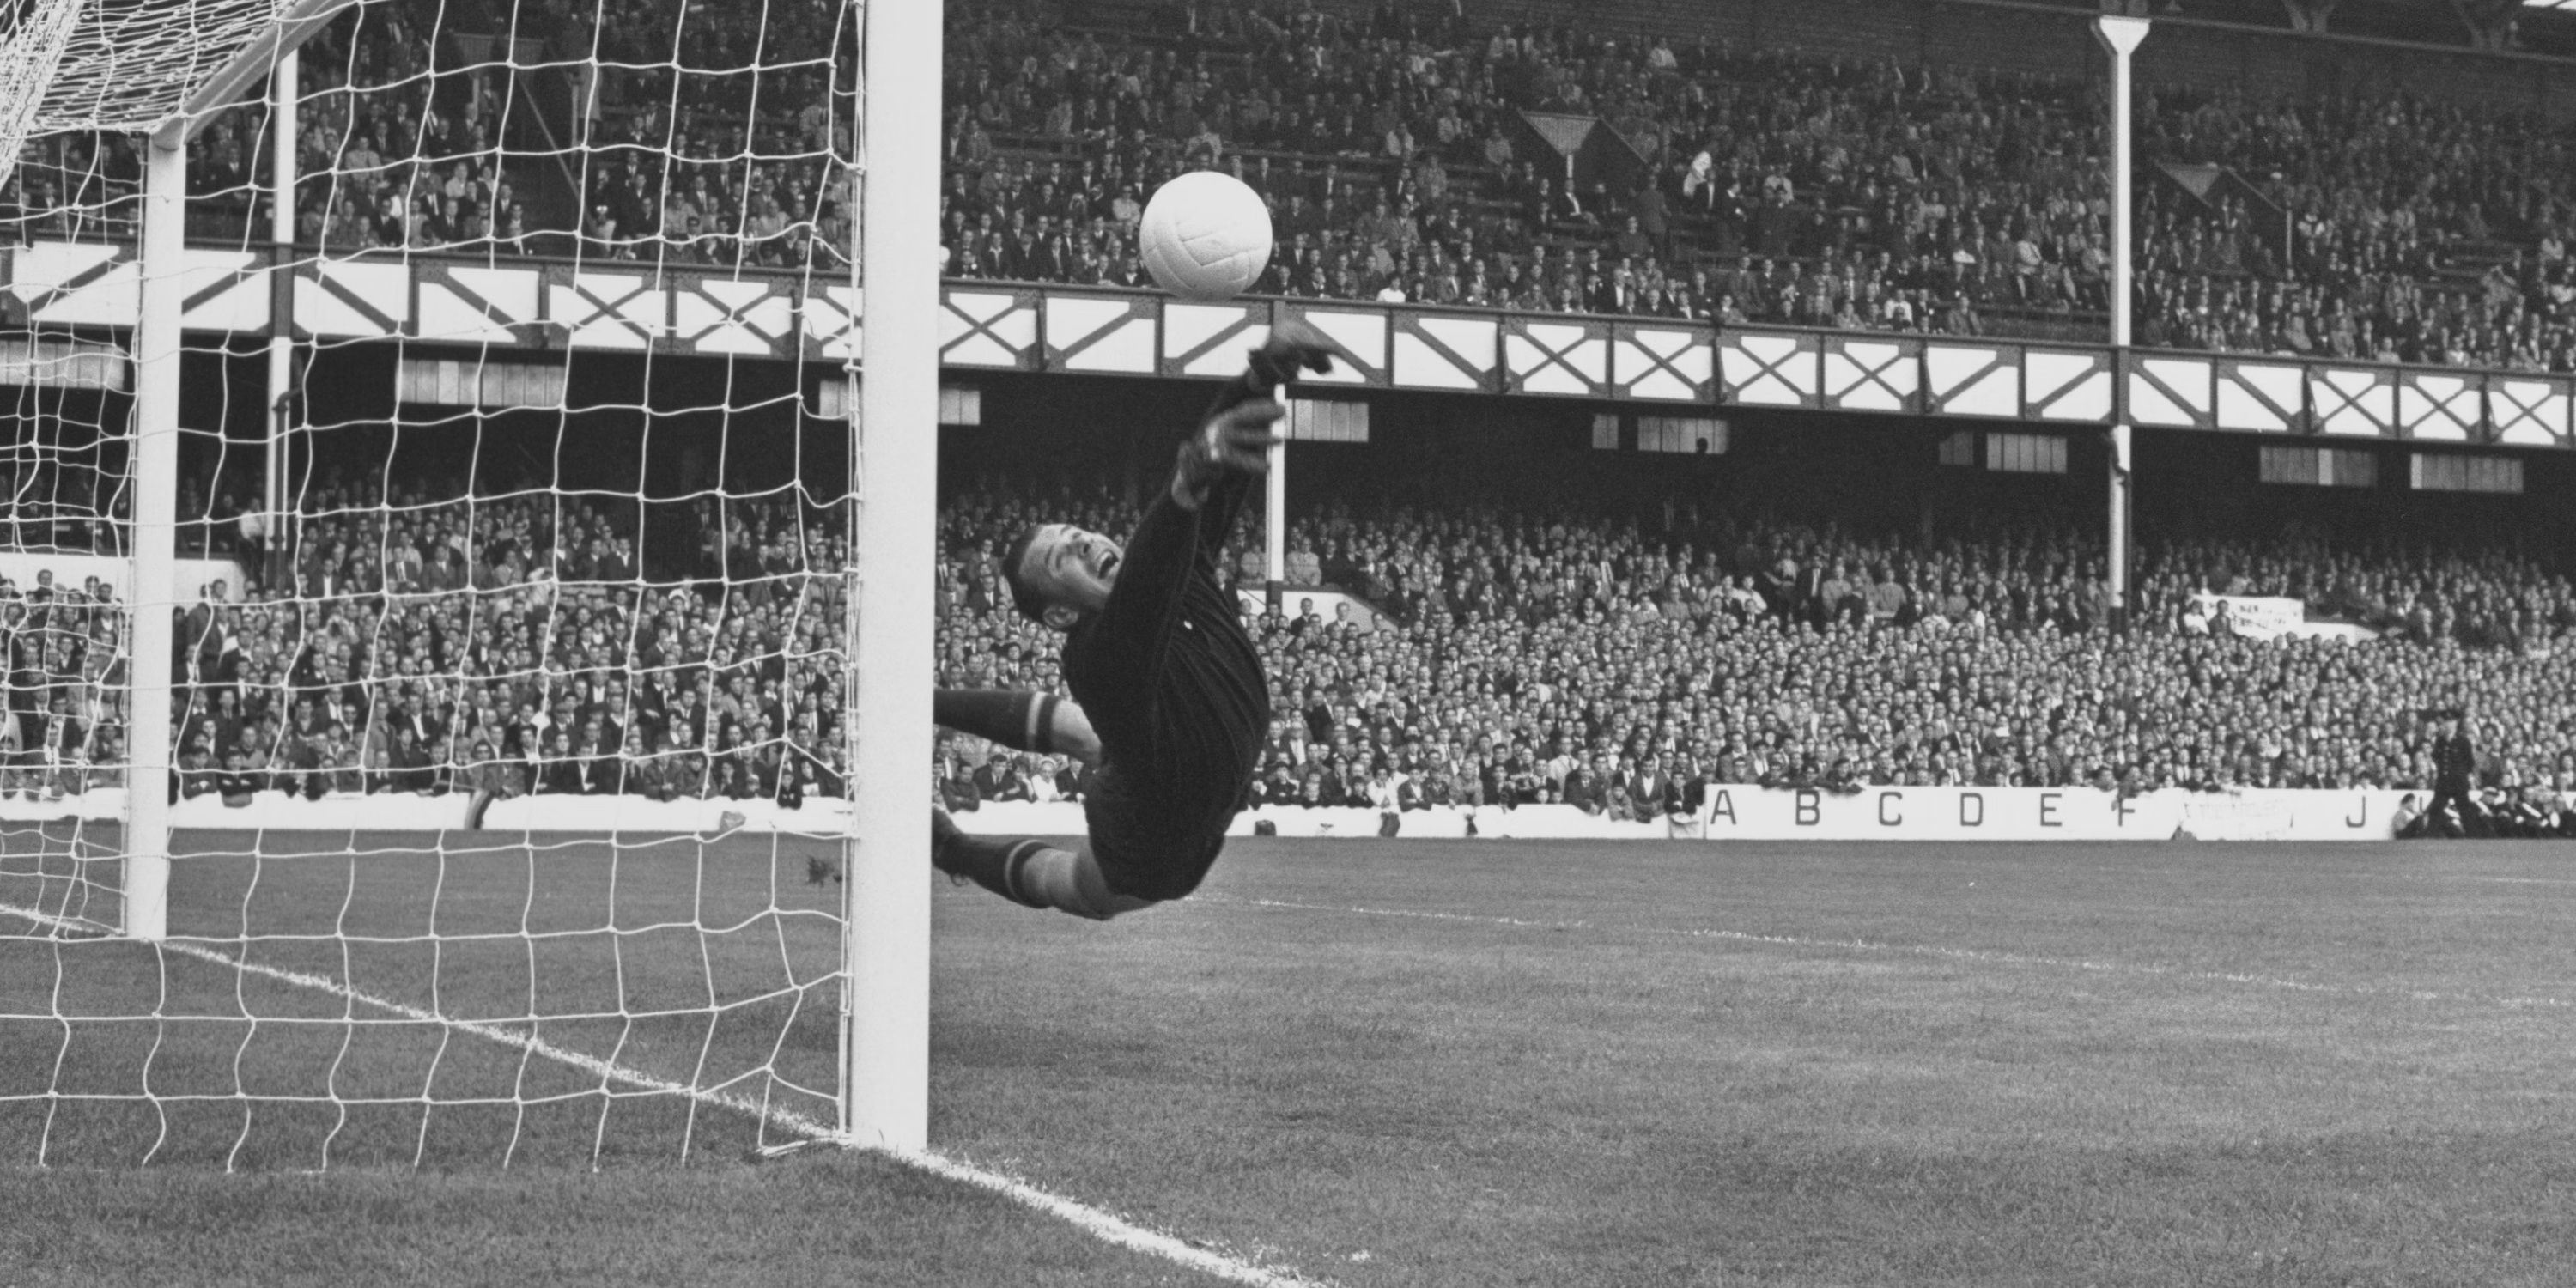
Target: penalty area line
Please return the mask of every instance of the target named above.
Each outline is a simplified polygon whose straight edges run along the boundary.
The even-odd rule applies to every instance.
[[[326,977],[248,962],[201,943],[171,937],[150,946],[284,984],[310,989],[410,1020],[436,1024],[540,1058],[555,1061],[639,1091],[673,1095],[753,1117],[813,1142],[876,1153],[940,1178],[985,1190],[1067,1223],[1102,1242],[1166,1260],[1248,1288],[1330,1288],[1330,1281],[1311,1279],[1293,1270],[1261,1265],[1146,1227],[1118,1214],[1045,1190],[1017,1177],[937,1152],[893,1149],[791,1110],[768,1107],[742,1095],[694,1087],[621,1066],[492,1024],[455,1019],[354,989]],[[39,910],[0,902],[0,912],[55,931],[105,939],[97,925],[59,917]]]

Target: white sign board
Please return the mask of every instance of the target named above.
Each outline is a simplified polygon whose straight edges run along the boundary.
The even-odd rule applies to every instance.
[[[2181,834],[2200,840],[2390,840],[2398,791],[2324,790],[2160,791],[2126,798],[2086,788],[1872,787],[1853,794],[1719,785],[1696,816],[1621,822],[1563,805],[1410,811],[1398,815],[1399,836],[1437,838],[1475,836],[1502,839],[1699,839],[1723,841],[2162,841]],[[615,796],[538,796],[495,802],[485,825],[489,831],[707,833],[731,830],[838,835],[847,821],[847,801],[817,798],[792,811],[762,801],[694,800],[663,802]],[[173,809],[173,825],[188,829],[445,830],[462,826],[465,798],[401,793],[327,795],[317,802],[264,791],[237,808],[208,795],[181,800]],[[1264,822],[1284,837],[1367,838],[1378,836],[1383,819],[1374,809],[1267,807],[1239,816],[1230,834],[1249,836]],[[980,834],[1081,835],[1086,827],[1079,803],[996,803],[954,815],[961,829]],[[98,789],[54,800],[0,797],[0,821],[122,817],[124,791]]]
[[[2288,636],[2357,640],[2378,638],[2374,630],[2347,623],[2306,621],[2304,601],[2295,598],[2281,597],[2224,595],[2203,591],[2190,596],[2194,618],[2214,623],[2222,605],[2226,608],[2233,635],[2265,640]],[[2186,632],[2197,633],[2207,627],[2186,625]]]

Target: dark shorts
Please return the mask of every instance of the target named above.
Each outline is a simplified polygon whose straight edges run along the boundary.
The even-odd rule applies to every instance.
[[[1225,845],[1224,827],[1193,828],[1173,817],[1169,802],[1146,799],[1114,766],[1103,763],[1084,802],[1090,851],[1111,891],[1136,898],[1160,901],[1184,898],[1197,888]]]

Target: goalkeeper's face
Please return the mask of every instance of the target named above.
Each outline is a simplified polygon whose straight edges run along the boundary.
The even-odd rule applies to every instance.
[[[1100,611],[1106,604],[1122,564],[1122,547],[1107,537],[1066,523],[1040,526],[1019,563],[1018,579],[1044,607],[1044,617],[1051,624],[1065,629],[1082,616]]]

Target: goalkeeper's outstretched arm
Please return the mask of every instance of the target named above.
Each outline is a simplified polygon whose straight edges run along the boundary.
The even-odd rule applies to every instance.
[[[1271,429],[1286,413],[1272,395],[1301,371],[1328,372],[1332,366],[1330,341],[1309,323],[1291,317],[1274,326],[1267,341],[1252,353],[1245,372],[1219,392],[1194,437],[1181,445],[1170,496],[1184,511],[1200,512],[1219,483],[1249,479],[1268,470],[1268,450],[1278,439]]]

